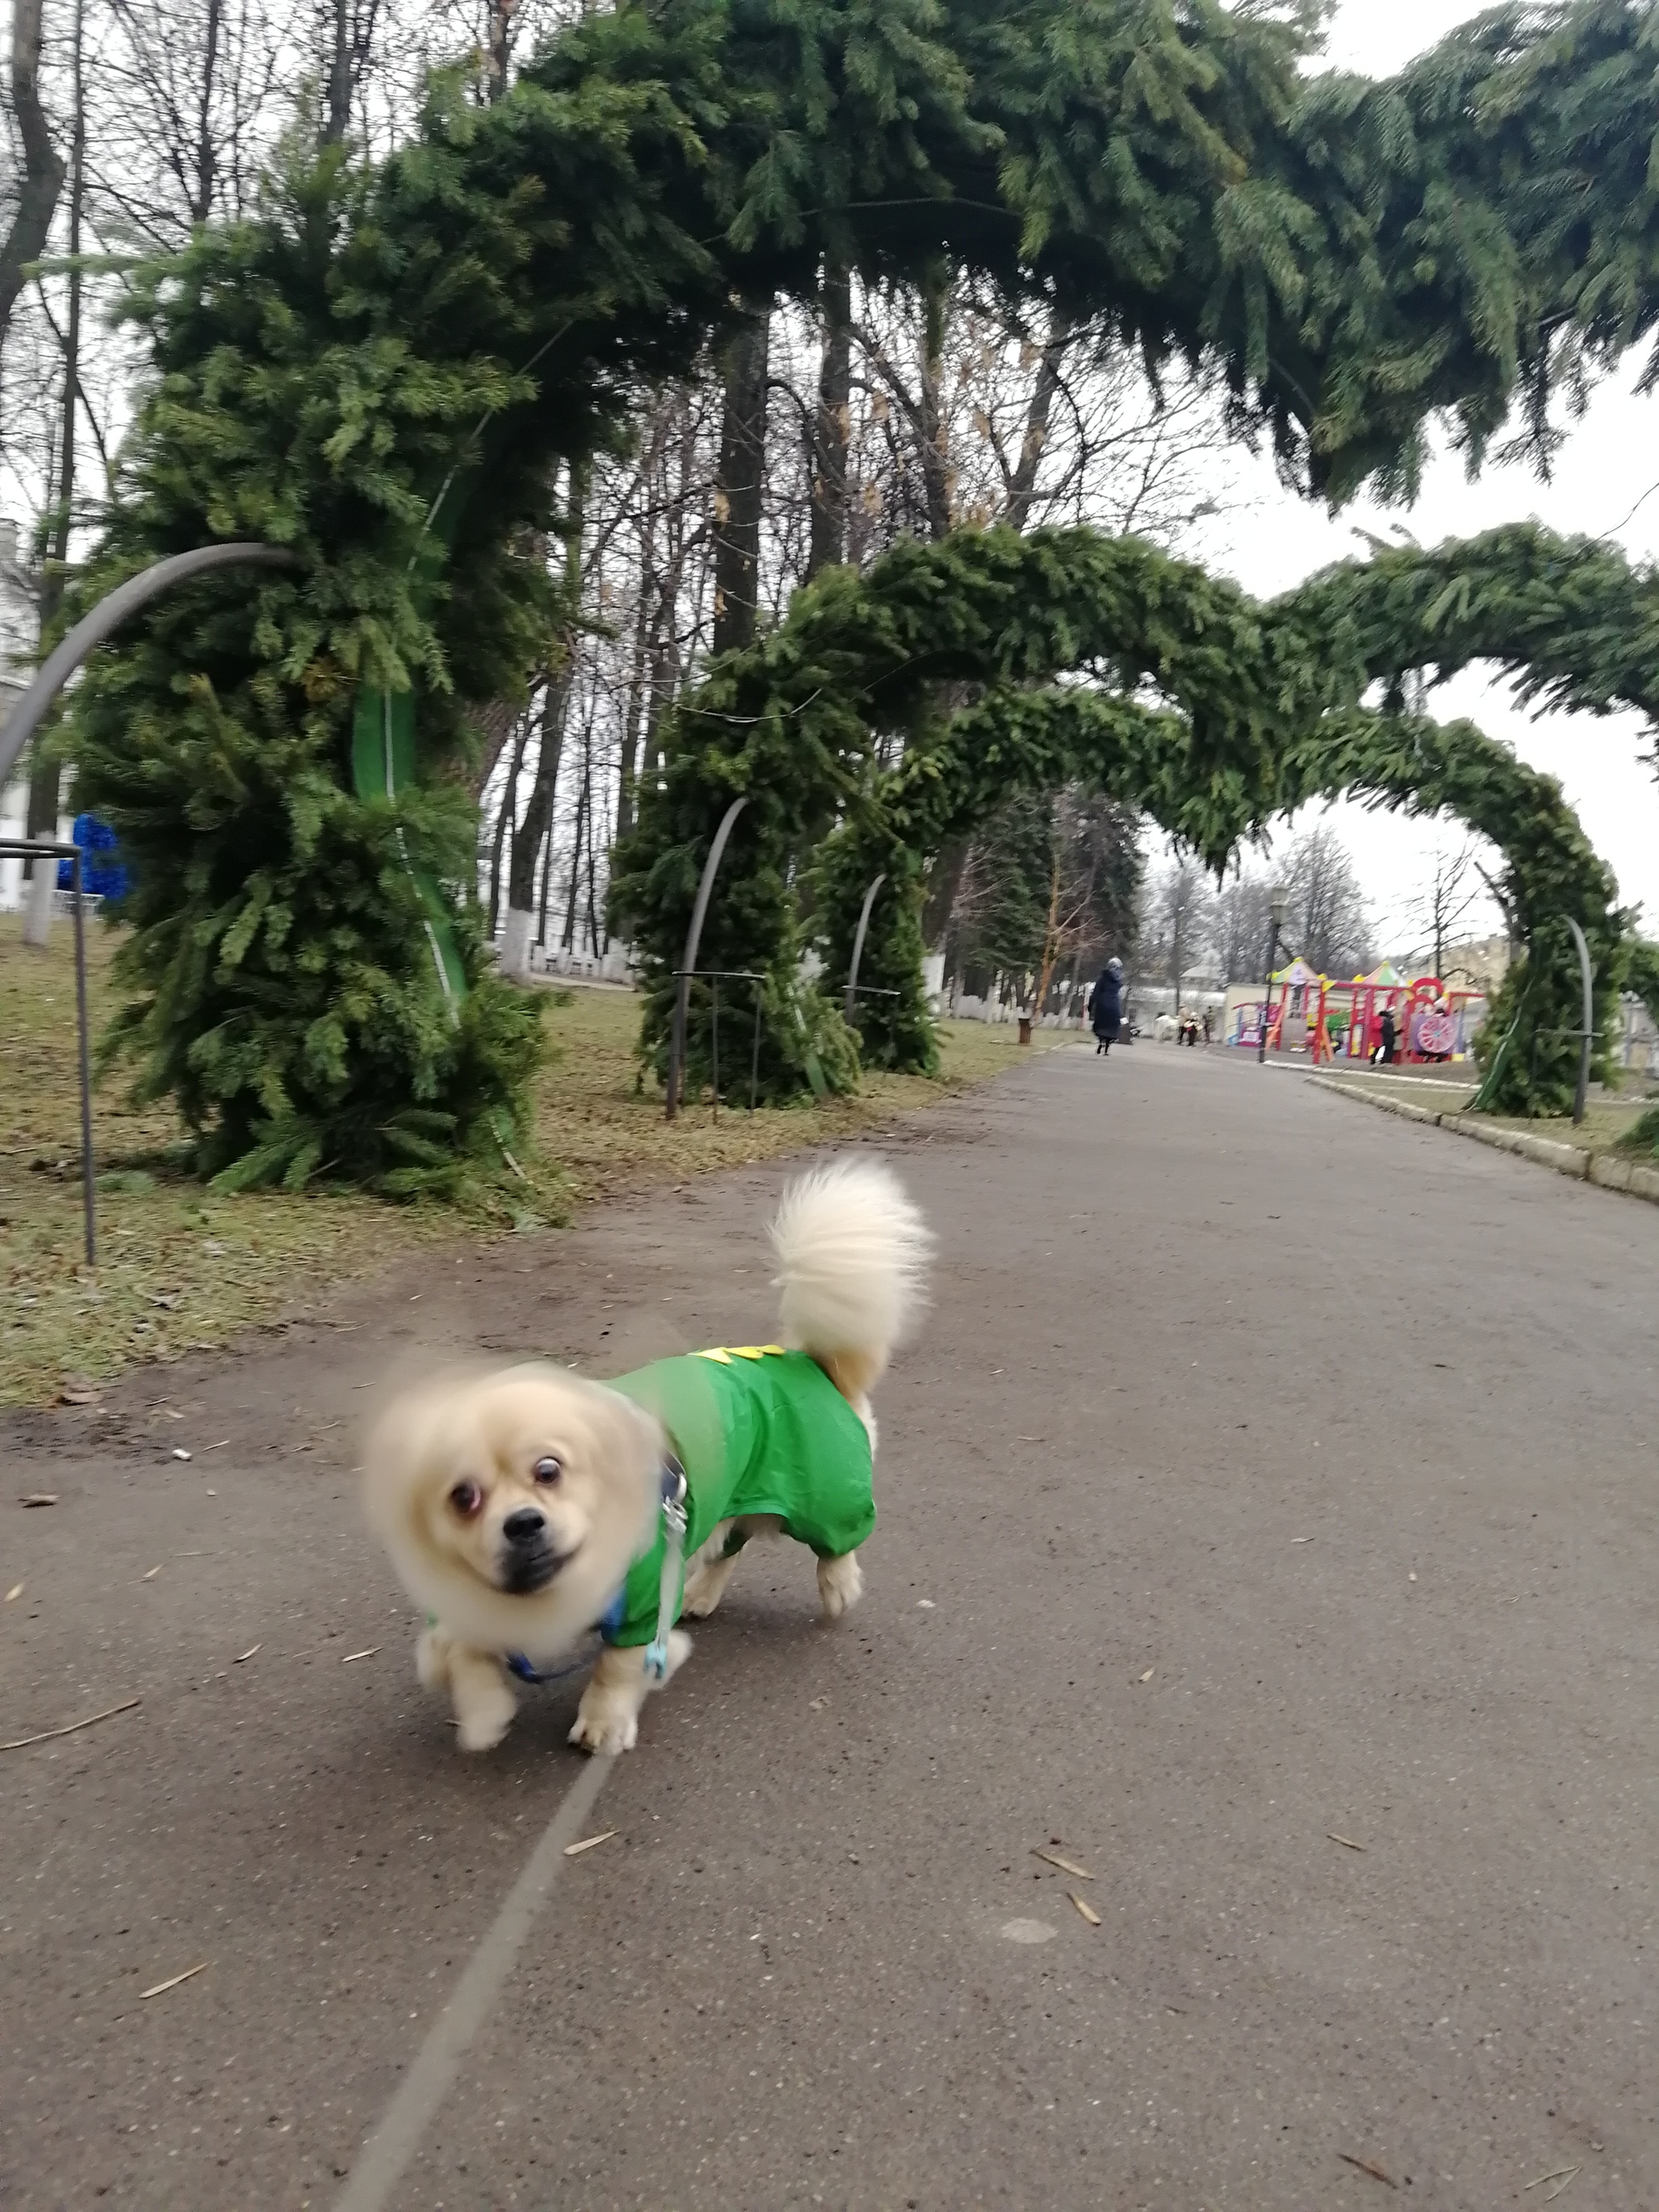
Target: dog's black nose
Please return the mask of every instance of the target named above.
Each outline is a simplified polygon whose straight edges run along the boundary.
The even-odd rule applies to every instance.
[[[546,1527],[545,1516],[534,1508],[522,1508],[507,1516],[502,1525],[504,1536],[510,1544],[526,1546],[540,1542],[544,1537]]]

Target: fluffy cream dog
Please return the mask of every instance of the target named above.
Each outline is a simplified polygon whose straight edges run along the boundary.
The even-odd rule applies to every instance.
[[[410,1595],[428,1615],[416,1655],[422,1684],[450,1692],[463,1749],[485,1751],[501,1740],[517,1706],[511,1676],[530,1679],[599,1630],[604,1640],[570,1737],[594,1752],[632,1748],[645,1697],[684,1663],[691,1644],[673,1622],[713,1612],[750,1535],[782,1531],[815,1550],[822,1613],[837,1618],[861,1595],[857,1549],[875,1522],[872,1471],[876,1432],[868,1395],[919,1304],[931,1237],[891,1170],[871,1158],[847,1158],[793,1183],[772,1224],[784,1345],[723,1348],[659,1362],[604,1386],[546,1365],[520,1365],[479,1377],[435,1382],[403,1399],[378,1423],[364,1471],[366,1510]]]

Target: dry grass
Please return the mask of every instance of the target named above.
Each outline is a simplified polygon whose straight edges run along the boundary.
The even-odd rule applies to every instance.
[[[1481,1115],[1471,1118],[1494,1127],[1521,1131],[1595,1153],[1614,1148],[1653,1103],[1646,1098],[1594,1097],[1588,1102],[1584,1123],[1576,1127],[1569,1117],[1530,1119]],[[1428,1080],[1393,1081],[1357,1074],[1339,1077],[1345,1086],[1368,1097],[1380,1096],[1419,1105],[1429,1113],[1458,1113],[1474,1093],[1468,1085],[1441,1085]]]
[[[165,1361],[295,1309],[297,1285],[305,1299],[420,1245],[509,1231],[431,1206],[394,1206],[349,1193],[252,1193],[222,1200],[167,1169],[162,1154],[179,1133],[166,1108],[131,1112],[112,1084],[94,1093],[100,1265],[92,1275],[83,1267],[72,939],[61,927],[45,956],[24,951],[18,917],[0,915],[0,1028],[5,1077],[0,1086],[0,1405],[49,1403],[71,1376],[105,1381],[134,1361]],[[553,1054],[540,1082],[534,1179],[542,1215],[520,1218],[530,1227],[623,1185],[684,1177],[868,1129],[1012,1066],[1019,1054],[1012,1028],[946,1024],[944,1086],[919,1079],[871,1075],[858,1098],[747,1115],[694,1104],[672,1127],[663,1122],[659,1097],[635,1091],[637,1003],[626,993],[574,990],[548,1011]],[[94,1029],[109,1006],[110,935],[94,927],[88,939]],[[1044,1048],[1068,1040],[1054,1032],[1037,1033]]]

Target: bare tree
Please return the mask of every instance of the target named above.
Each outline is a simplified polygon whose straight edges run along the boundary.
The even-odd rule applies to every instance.
[[[1189,854],[1176,854],[1161,874],[1146,884],[1142,927],[1143,963],[1170,986],[1178,1012],[1184,980],[1192,969],[1200,964],[1209,948],[1214,896],[1208,874],[1200,862]]]
[[[1222,982],[1261,982],[1263,957],[1269,927],[1268,883],[1265,875],[1244,872],[1237,866],[1215,895],[1212,922],[1212,949]]]
[[[810,547],[805,578],[809,581],[823,567],[839,563],[845,558],[851,387],[851,283],[846,265],[832,264],[825,269],[823,283],[823,330],[816,413],[812,422]]]
[[[3,352],[17,298],[24,285],[26,269],[44,252],[66,173],[66,164],[53,139],[40,92],[43,29],[43,0],[14,0],[9,103],[21,151],[21,166],[4,240],[0,245],[0,355]]]
[[[1304,958],[1320,973],[1336,978],[1351,976],[1373,964],[1371,923],[1350,854],[1328,823],[1322,823],[1299,836],[1286,854],[1280,878],[1288,897],[1286,937]]]
[[[756,632],[764,492],[770,306],[750,313],[728,349],[725,381],[725,406],[715,506],[714,616],[712,649],[715,654],[750,644]]]
[[[1434,976],[1443,977],[1445,956],[1458,927],[1481,901],[1486,886],[1479,865],[1480,848],[1474,840],[1466,840],[1455,852],[1437,851],[1431,876],[1421,885],[1408,910],[1407,920],[1418,939],[1409,957],[1413,960],[1427,957]]]

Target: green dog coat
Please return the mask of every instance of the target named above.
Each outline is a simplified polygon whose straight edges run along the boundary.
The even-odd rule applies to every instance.
[[[871,1443],[863,1421],[813,1360],[802,1353],[767,1346],[716,1349],[659,1361],[607,1383],[661,1420],[687,1477],[685,1559],[691,1559],[720,1522],[746,1515],[775,1516],[786,1534],[823,1558],[842,1556],[865,1542],[875,1524]],[[647,1644],[655,1638],[666,1531],[660,1524],[654,1543],[632,1566],[622,1593],[620,1620],[605,1623],[606,1641],[626,1647]],[[684,1565],[673,1617],[684,1602]],[[739,1548],[743,1539],[733,1536],[727,1551]]]

